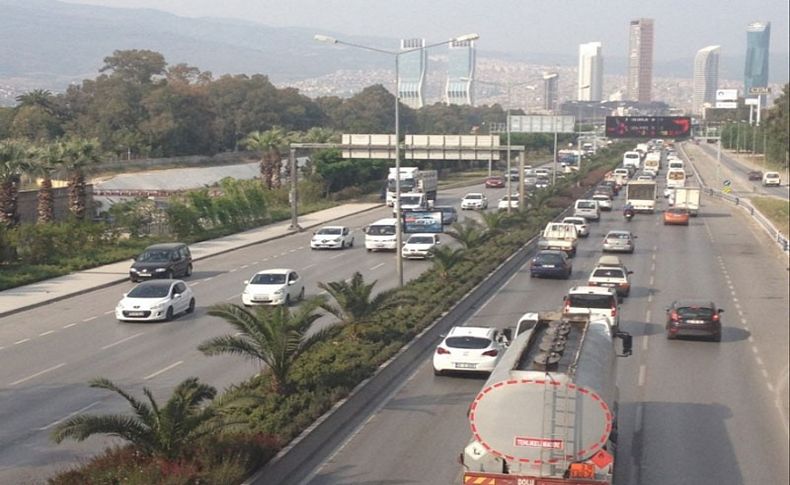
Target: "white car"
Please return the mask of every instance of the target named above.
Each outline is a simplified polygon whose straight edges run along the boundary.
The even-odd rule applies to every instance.
[[[563,313],[584,313],[588,314],[593,318],[606,318],[615,329],[619,328],[619,302],[615,288],[608,288],[592,286],[578,286],[570,289],[564,298]]]
[[[249,280],[244,282],[245,286],[242,295],[242,302],[245,306],[260,305],[287,305],[304,298],[305,289],[303,279],[292,269],[272,269],[258,272]]]
[[[573,216],[578,217],[583,217],[589,221],[590,220],[598,221],[600,218],[600,209],[597,201],[589,199],[580,199],[575,202]]]
[[[595,194],[592,196],[592,200],[597,201],[600,210],[605,211],[612,211],[612,199],[608,195],[604,194]]]
[[[488,208],[488,202],[487,198],[484,194],[480,193],[467,193],[463,198],[461,202],[461,209],[464,210],[470,209],[471,210],[477,209],[480,210]]]
[[[432,256],[432,250],[440,243],[438,234],[412,234],[404,244],[401,250],[402,257],[406,259],[425,259]]]
[[[519,198],[518,194],[513,194],[509,196],[505,195],[498,202],[498,210],[507,210],[509,205],[511,209],[519,209]]]
[[[433,367],[435,375],[440,375],[446,372],[456,372],[491,373],[499,359],[506,349],[508,344],[507,338],[497,328],[481,327],[473,327],[454,326],[438,346],[433,356]]]
[[[593,270],[588,279],[588,286],[611,288],[617,292],[618,296],[625,297],[629,295],[631,287],[630,276],[633,272],[621,265],[616,266],[604,265],[598,265]]]
[[[654,179],[654,177],[649,175],[639,175],[636,180],[637,181],[653,181]]]
[[[353,247],[354,243],[354,236],[353,232],[350,228],[343,226],[326,226],[321,228],[313,234],[310,244],[311,249],[335,248],[343,249],[347,247]]]
[[[192,291],[183,280],[164,279],[162,280],[151,280],[140,283],[127,293],[123,297],[116,307],[115,312],[116,319],[120,321],[169,321],[176,315],[182,313],[192,313],[195,308],[195,299]]]
[[[763,186],[781,186],[781,178],[779,172],[766,172],[763,176],[762,182]]]
[[[589,227],[585,218],[583,217],[566,217],[561,221],[564,223],[569,223],[574,224],[577,230],[578,237],[585,237],[589,236]]]

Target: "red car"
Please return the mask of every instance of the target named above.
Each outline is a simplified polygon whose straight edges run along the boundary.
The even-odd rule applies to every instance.
[[[676,300],[667,310],[666,334],[668,339],[674,339],[680,336],[707,336],[717,342],[721,341],[722,327],[720,314],[725,310],[716,307],[715,303],[705,300]]]
[[[688,210],[681,208],[670,208],[665,211],[663,218],[664,225],[689,225],[689,220],[690,218]]]
[[[498,176],[494,176],[486,178],[485,183],[485,188],[505,188],[505,181],[504,177]]]

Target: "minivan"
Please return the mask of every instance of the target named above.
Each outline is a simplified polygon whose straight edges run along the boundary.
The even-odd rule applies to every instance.
[[[193,269],[191,252],[185,243],[165,243],[150,246],[142,253],[134,259],[129,271],[130,281],[135,282],[157,278],[165,278],[170,279],[191,276]]]
[[[578,217],[583,217],[588,220],[592,220],[596,221],[600,219],[600,209],[597,201],[590,199],[580,199],[576,201],[574,208],[573,216]]]
[[[589,314],[591,318],[602,317],[606,318],[615,331],[619,328],[619,302],[617,294],[614,288],[591,286],[578,286],[570,289],[563,300],[563,313],[585,313]]]
[[[365,247],[368,252],[375,250],[396,250],[396,229],[397,219],[393,218],[385,218],[377,221],[371,224],[364,229],[365,235]]]

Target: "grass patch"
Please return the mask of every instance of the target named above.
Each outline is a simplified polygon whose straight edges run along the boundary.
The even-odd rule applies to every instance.
[[[757,197],[750,200],[756,208],[771,221],[778,230],[787,238],[790,231],[790,201],[771,197]]]

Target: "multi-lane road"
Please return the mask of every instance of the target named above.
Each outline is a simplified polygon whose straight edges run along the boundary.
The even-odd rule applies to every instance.
[[[748,180],[748,172],[753,169],[722,151],[720,159],[722,167],[719,173],[719,178],[723,179],[730,175],[735,177],[737,182],[736,189],[744,195],[768,195],[786,199],[790,198],[790,180],[786,180],[786,174],[781,174],[783,186],[775,187],[763,187],[760,181],[752,181]],[[716,158],[716,146],[705,143],[700,143],[699,146],[709,157]],[[719,188],[719,184],[713,180],[706,182],[714,188]],[[727,174],[723,173],[726,169]]]
[[[571,281],[530,279],[524,267],[468,320],[457,324],[509,326],[527,310],[557,309],[568,286],[584,283],[600,253],[600,240],[608,229],[627,227],[638,235],[636,254],[622,256],[633,273],[635,289],[622,305],[622,326],[635,336],[635,355],[620,361],[620,439],[617,471],[618,483],[663,484],[667,483],[712,484],[783,483],[787,481],[787,408],[782,398],[788,391],[788,284],[786,263],[762,236],[753,233],[742,212],[706,198],[701,213],[688,227],[663,227],[658,215],[642,215],[626,224],[618,211],[622,200],[593,227],[591,236],[580,244]],[[202,260],[189,280],[200,306],[195,313],[164,324],[117,324],[112,309],[131,284],[121,284],[13,315],[0,323],[0,483],[40,481],[50,473],[101,449],[109,440],[97,437],[84,443],[50,444],[48,434],[57,422],[74,413],[127,412],[125,404],[112,395],[87,388],[87,380],[104,375],[136,393],[145,385],[163,399],[175,384],[192,375],[220,388],[244,379],[258,370],[238,357],[204,357],[195,347],[206,339],[231,330],[223,321],[206,315],[207,305],[220,302],[239,302],[243,280],[257,270],[275,267],[294,267],[306,277],[308,295],[318,293],[317,282],[346,279],[357,269],[382,289],[395,286],[394,258],[391,253],[366,253],[359,228],[390,213],[388,207],[341,221],[357,230],[357,245],[346,251],[309,251],[309,234],[296,235]],[[483,382],[480,378],[433,377],[428,352],[415,372],[403,376],[373,415],[365,416],[337,446],[329,447],[291,483],[337,484],[358,483],[461,483],[457,457],[469,439],[466,409]],[[663,335],[664,307],[676,297],[710,297],[725,309],[723,342],[666,341]],[[441,192],[439,204],[456,204],[469,188]],[[430,267],[430,262],[406,261],[405,272],[407,279]],[[486,189],[492,204],[504,192]]]

